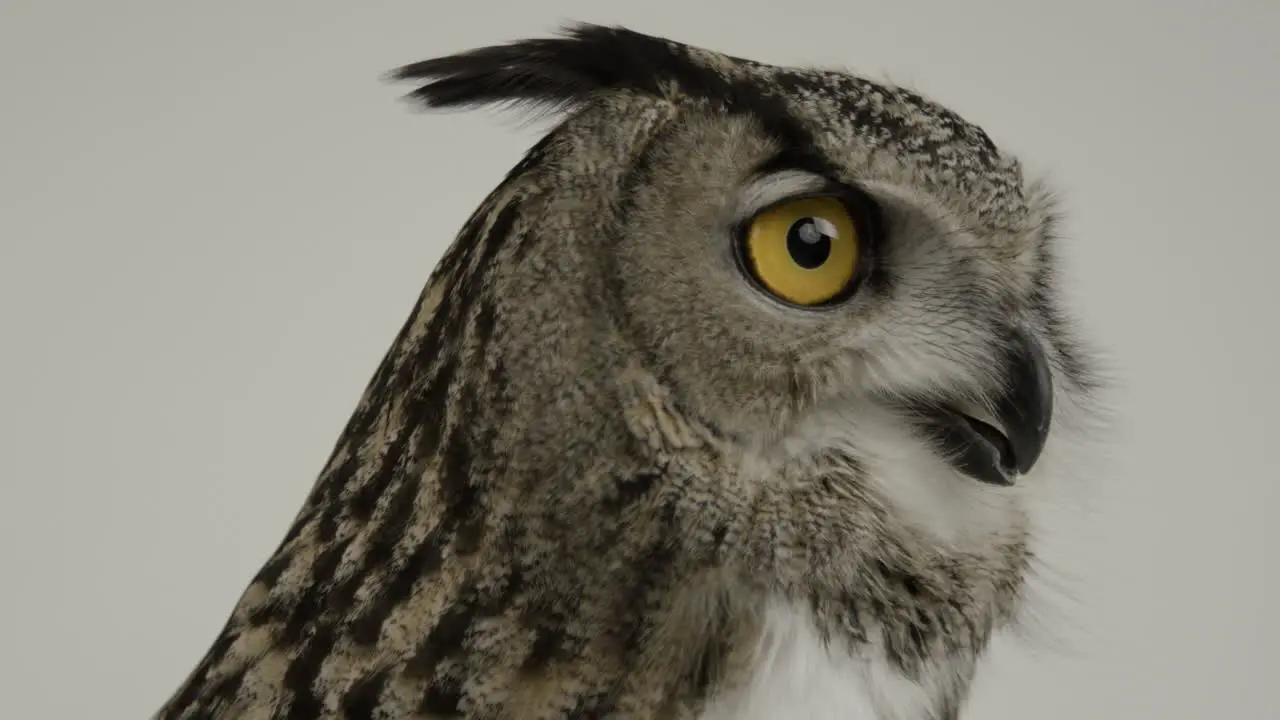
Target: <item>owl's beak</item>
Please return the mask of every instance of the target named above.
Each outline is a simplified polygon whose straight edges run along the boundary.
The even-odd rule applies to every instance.
[[[926,413],[923,429],[934,439],[957,470],[986,483],[1005,486],[1013,485],[1021,475],[1028,473],[1038,461],[1049,434],[1053,397],[1052,376],[1044,349],[1029,329],[1018,327],[1010,330],[1005,366],[1006,381],[1002,392],[990,400],[996,414],[994,418],[978,417],[983,414],[949,407]]]

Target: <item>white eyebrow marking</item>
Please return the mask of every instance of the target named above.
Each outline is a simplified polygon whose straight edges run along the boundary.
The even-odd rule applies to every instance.
[[[741,193],[735,208],[735,219],[742,220],[749,218],[767,206],[793,196],[818,191],[829,185],[829,180],[819,175],[809,172],[797,170],[783,170],[753,180]]]

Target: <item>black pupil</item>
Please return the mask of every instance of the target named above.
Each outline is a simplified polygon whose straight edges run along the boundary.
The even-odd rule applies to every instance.
[[[787,246],[789,254],[798,265],[806,269],[813,269],[819,267],[827,261],[831,252],[831,237],[824,232],[822,226],[816,218],[808,217],[799,220],[790,227],[787,234]]]

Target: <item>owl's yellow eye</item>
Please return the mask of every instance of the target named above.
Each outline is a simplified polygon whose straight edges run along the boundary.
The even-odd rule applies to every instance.
[[[810,197],[782,204],[763,211],[750,221],[743,239],[744,256],[755,279],[767,290],[786,302],[804,306],[820,305],[840,296],[850,288],[856,277],[860,251],[858,226],[845,203],[835,197]]]

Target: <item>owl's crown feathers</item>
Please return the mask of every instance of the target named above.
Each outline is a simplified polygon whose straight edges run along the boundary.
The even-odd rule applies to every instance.
[[[478,49],[406,65],[389,74],[392,80],[430,80],[410,96],[432,107],[474,106],[494,103],[521,102],[571,108],[584,103],[600,91],[636,91],[657,96],[666,93],[673,82],[685,93],[732,105],[733,99],[732,85],[725,76],[689,56],[695,49],[678,43],[623,28],[578,23],[565,29],[560,37],[532,39]],[[725,61],[746,65],[750,61],[722,56]]]

